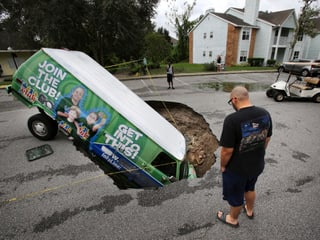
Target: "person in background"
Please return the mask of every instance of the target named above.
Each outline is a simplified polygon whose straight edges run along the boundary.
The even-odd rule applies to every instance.
[[[229,203],[230,207],[229,213],[226,214],[222,211],[218,211],[216,216],[218,220],[232,227],[239,227],[238,217],[242,208],[249,219],[254,219],[254,212],[253,210],[256,196],[255,187],[258,177],[264,171],[264,161],[265,151],[272,135],[272,122],[270,114],[263,108],[254,106],[250,101],[248,92],[246,88],[242,86],[237,86],[231,91],[229,103],[237,111],[229,115],[225,119],[220,140],[221,152],[221,157],[220,161],[221,167],[223,187],[223,199]]]
[[[217,58],[217,71],[220,72],[221,70],[221,64],[222,58],[221,60],[221,55],[218,55]]]
[[[176,89],[173,86],[173,81],[174,71],[172,63],[169,62],[168,66],[167,64],[167,81],[169,86],[168,89],[173,88],[171,89]]]

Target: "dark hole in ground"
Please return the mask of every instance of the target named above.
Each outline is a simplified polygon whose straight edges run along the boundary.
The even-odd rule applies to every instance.
[[[181,103],[172,102],[156,101],[146,101],[147,105],[148,104],[181,132],[184,136],[186,140],[187,146],[187,153],[186,155],[189,160],[194,166],[198,177],[202,177],[211,167],[215,163],[216,159],[214,153],[218,147],[218,141],[216,137],[212,132],[208,124],[202,115],[196,112],[191,108]]]

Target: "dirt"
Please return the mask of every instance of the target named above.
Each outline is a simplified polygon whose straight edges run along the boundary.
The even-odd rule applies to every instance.
[[[170,102],[152,101],[147,101],[147,103],[172,124],[183,134],[186,140],[187,144],[187,152],[186,157],[195,168],[198,177],[202,177],[211,167],[215,162],[216,158],[214,153],[218,147],[218,141],[216,137],[212,132],[208,124],[202,115],[196,112],[191,108],[181,103]]]

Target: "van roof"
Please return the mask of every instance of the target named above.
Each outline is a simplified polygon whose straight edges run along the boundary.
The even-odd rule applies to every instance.
[[[183,160],[186,150],[186,145],[184,136],[172,125],[146,103],[126,86],[94,60],[83,52],[48,48],[42,48],[43,51],[68,71],[89,89],[111,106],[118,112],[157,144],[174,157],[180,160]]]

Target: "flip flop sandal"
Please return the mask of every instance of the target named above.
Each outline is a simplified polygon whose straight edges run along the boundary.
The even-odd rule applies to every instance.
[[[248,215],[247,210],[245,205],[243,205],[243,210],[248,218],[251,220],[255,219],[254,218],[254,214],[253,212],[251,216]]]
[[[235,224],[230,223],[226,221],[226,216],[227,216],[223,211],[221,217],[219,217],[218,212],[217,215],[216,214],[218,220],[225,224],[230,226],[234,228],[238,228],[239,227],[239,223]]]

